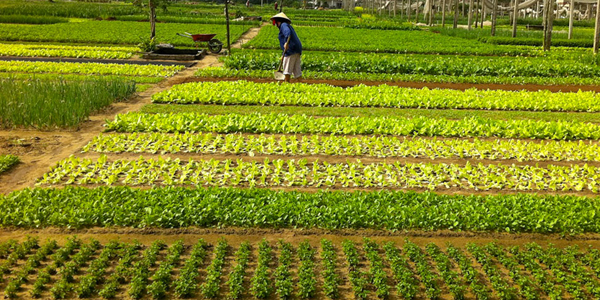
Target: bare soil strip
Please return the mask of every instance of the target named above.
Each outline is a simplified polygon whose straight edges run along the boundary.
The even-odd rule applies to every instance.
[[[187,228],[164,229],[158,228],[94,228],[78,229],[61,227],[61,228],[28,229],[12,228],[0,228],[0,243],[10,239],[25,240],[27,236],[39,236],[41,241],[51,238],[61,242],[74,235],[81,239],[94,238],[102,242],[118,239],[125,243],[137,240],[145,244],[149,244],[159,239],[169,243],[182,239],[186,244],[195,243],[200,237],[211,243],[216,243],[220,238],[224,238],[232,245],[236,246],[245,241],[255,242],[264,239],[275,242],[281,239],[296,245],[303,241],[307,240],[313,245],[317,246],[321,239],[330,239],[336,244],[345,239],[361,242],[364,237],[369,237],[376,241],[392,241],[402,246],[406,237],[416,244],[423,245],[432,242],[442,247],[448,242],[458,247],[462,247],[471,242],[478,243],[496,242],[502,246],[521,245],[533,242],[543,245],[551,242],[558,247],[568,246],[576,244],[596,247],[600,247],[600,234],[587,234],[573,235],[551,234],[488,232],[473,232],[444,230],[430,231],[420,231],[416,230],[396,231],[364,229],[327,230],[323,229],[277,229],[255,228]]]

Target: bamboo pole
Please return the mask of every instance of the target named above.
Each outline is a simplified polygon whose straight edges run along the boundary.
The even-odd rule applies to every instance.
[[[597,54],[598,53],[600,38],[600,0],[599,3],[597,5],[596,15],[595,26],[594,41],[593,48],[594,54]]]
[[[400,5],[401,9],[399,10],[400,14],[400,18],[403,18],[404,16],[404,9],[402,9],[405,5],[405,0],[401,0],[401,7]]]
[[[480,28],[482,28],[485,26],[483,25],[484,23],[486,11],[486,7],[484,3],[485,0],[481,0],[481,5],[482,3],[481,8],[482,10],[481,15],[481,19]]]
[[[518,10],[518,0],[514,0],[513,19],[512,37],[515,38],[517,34],[517,28]]]
[[[479,17],[479,13],[480,7],[479,9],[480,4],[479,6],[480,1],[478,0],[477,0],[476,9],[475,24],[475,28],[477,28],[478,24]]]
[[[416,14],[415,20],[415,24],[419,23],[418,22],[419,16],[419,7],[420,5],[418,0],[416,2],[417,6],[416,4],[416,9],[415,16]]]
[[[435,0],[429,0],[429,7],[428,5],[429,13],[429,17],[428,22],[429,26],[432,26],[433,24],[433,17],[434,13],[433,8],[433,1]]]
[[[442,0],[442,8],[441,6],[442,12],[442,27],[445,27],[446,8],[446,0]]]
[[[225,7],[226,23],[227,37],[227,41],[228,57],[231,53],[230,34],[230,30],[229,13],[228,6],[229,0],[225,0]]]
[[[473,25],[471,25],[473,17],[473,0],[471,0],[469,1],[468,16],[468,30],[469,30],[473,29],[470,27]]]
[[[570,0],[569,13],[569,24],[568,35],[568,39],[572,39],[573,26],[573,22],[574,4],[574,0]]]
[[[496,25],[497,17],[497,0],[495,0],[493,1],[492,10],[492,17],[491,32],[491,36],[495,36]]]
[[[553,11],[553,4],[554,0],[544,0],[543,19],[544,31],[543,50],[545,51],[549,51],[551,46],[552,23],[554,14]]]
[[[407,21],[410,22],[411,18],[411,0],[408,0],[407,16]]]
[[[455,0],[454,3],[455,7],[454,8],[454,13],[453,28],[456,29],[458,24],[458,16],[459,10],[458,3],[459,5],[459,0]]]

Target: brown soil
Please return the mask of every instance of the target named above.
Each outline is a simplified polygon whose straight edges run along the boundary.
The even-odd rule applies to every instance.
[[[525,84],[521,85],[515,84],[483,84],[461,83],[442,83],[420,82],[409,82],[399,81],[395,82],[381,81],[361,81],[339,80],[313,79],[303,79],[299,82],[311,84],[328,84],[341,87],[351,87],[361,84],[369,86],[373,86],[385,84],[393,86],[412,88],[422,88],[426,87],[432,89],[436,88],[443,89],[449,89],[464,90],[474,88],[479,89],[502,90],[516,91],[525,90],[530,91],[547,90],[553,92],[568,92],[589,91],[600,92],[600,86],[594,85],[545,85]],[[279,82],[273,79],[247,78],[209,78],[205,77],[199,78],[189,78],[184,82],[194,82],[207,81],[211,82],[245,80],[259,83],[274,82]]]
[[[240,228],[182,228],[172,229],[150,228],[98,228],[82,229],[64,228],[20,229],[0,228],[0,243],[10,239],[23,240],[28,236],[37,236],[42,241],[49,239],[55,239],[61,244],[69,237],[75,235],[81,239],[94,238],[103,243],[114,239],[126,242],[130,242],[136,240],[147,245],[159,239],[169,243],[182,240],[188,245],[194,243],[201,237],[210,243],[218,242],[219,238],[224,238],[233,246],[237,246],[245,241],[255,242],[264,239],[275,242],[281,239],[296,245],[304,241],[308,241],[313,245],[317,246],[321,239],[330,239],[336,244],[346,239],[360,242],[365,236],[377,241],[393,241],[401,246],[406,238],[420,245],[425,245],[431,242],[435,243],[442,247],[447,243],[462,247],[471,242],[478,243],[496,242],[503,246],[522,245],[533,242],[543,245],[551,243],[559,247],[563,247],[576,244],[600,248],[600,234],[569,235],[524,233],[520,234],[497,232],[472,232],[441,230],[433,231],[421,231],[413,230],[407,231],[363,230],[287,229]]]
[[[48,171],[51,166],[77,152],[94,137],[103,131],[103,125],[106,119],[112,119],[118,114],[138,110],[143,106],[150,103],[152,95],[182,82],[184,78],[192,77],[197,69],[215,64],[218,60],[216,56],[207,56],[195,66],[184,70],[173,76],[134,96],[125,102],[115,103],[100,113],[90,116],[89,120],[81,124],[79,128],[75,130],[51,131],[27,130],[6,130],[0,131],[0,154],[18,154],[21,161],[18,165],[0,176],[0,193],[7,193],[11,191],[28,187],[33,187],[35,180]],[[30,146],[14,146],[19,143]]]

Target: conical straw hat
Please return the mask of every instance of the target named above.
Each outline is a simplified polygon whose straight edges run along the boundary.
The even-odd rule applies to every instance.
[[[289,21],[291,24],[291,20],[282,12],[277,14],[270,18],[273,19],[281,19]]]

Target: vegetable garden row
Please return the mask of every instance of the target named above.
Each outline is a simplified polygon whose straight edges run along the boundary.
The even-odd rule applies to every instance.
[[[358,107],[418,108],[427,109],[474,109],[507,110],[558,111],[582,111],[595,112],[600,111],[600,97],[594,92],[562,93],[554,93],[542,90],[537,92],[521,91],[516,92],[499,90],[495,91],[471,89],[465,91],[445,89],[422,89],[400,88],[386,85],[370,86],[359,85],[346,88],[336,87],[325,84],[305,84],[283,85],[276,83],[257,83],[240,80],[242,81],[204,82],[181,84],[152,96],[153,103],[247,105],[265,105],[323,106]],[[283,93],[287,97],[280,97]]]
[[[172,76],[186,67],[179,65],[164,66],[156,65],[114,64],[92,63],[77,63],[55,62],[35,62],[17,61],[0,61],[0,72],[23,73],[45,73],[68,74],[112,75],[142,76],[161,77],[165,77]]]
[[[169,158],[122,160],[109,161],[106,156],[102,156],[97,160],[72,157],[61,161],[40,180],[38,184],[96,184],[137,186],[142,185],[157,185],[168,186],[177,185],[200,186],[299,187],[329,188],[333,187],[378,188],[401,188],[405,189],[424,188],[432,190],[454,188],[471,190],[546,191],[590,191],[595,193],[599,192],[600,169],[594,166],[580,165],[536,167],[530,166],[469,164],[465,165],[427,162],[419,163],[384,162],[380,163],[363,163],[359,161],[348,161],[344,163],[311,162],[306,159],[264,159],[264,161],[203,159],[183,161]]]
[[[102,134],[96,137],[82,149],[82,152],[119,153],[176,154],[186,153],[209,154],[281,155],[294,156],[328,155],[333,156],[362,156],[374,158],[427,158],[432,160],[440,158],[532,161],[567,161],[600,162],[600,154],[597,150],[598,143],[590,141],[532,141],[511,139],[479,140],[453,139],[408,137],[374,136],[351,137],[347,136],[300,135],[267,135],[219,134],[207,133],[203,134],[183,133],[168,134],[164,133],[132,133],[130,134]]]
[[[391,242],[379,242],[366,238],[361,242],[345,240],[338,244],[326,239],[312,246],[307,240],[296,245],[285,241],[230,244],[225,238],[212,244],[202,239],[188,246],[179,240],[169,245],[159,239],[148,245],[110,241],[103,244],[93,239],[86,242],[75,237],[69,238],[62,246],[52,239],[41,243],[37,238],[30,237],[20,243],[13,240],[0,243],[0,275],[5,283],[0,286],[6,298],[50,298],[54,299],[99,297],[104,299],[123,298],[139,299],[143,298],[160,299],[167,297],[186,298],[200,296],[207,299],[275,298],[280,299],[312,299],[320,296],[329,299],[344,299],[352,296],[357,299],[385,298],[393,294],[405,299],[437,299],[441,296],[452,296],[455,300],[474,295],[478,299],[536,299],[544,297],[563,299],[586,299],[599,297],[600,251],[591,247],[583,250],[576,246],[561,248],[530,243],[523,246],[505,247],[495,243],[481,244],[470,243],[464,248],[448,244],[441,247],[432,243],[420,246],[406,239],[400,247]]]
[[[149,31],[148,24],[144,22],[113,21],[109,22],[99,21],[87,21],[83,22],[62,23],[42,25],[0,24],[0,41],[16,41],[62,43],[89,43],[137,45],[141,36],[146,36]],[[205,32],[216,33],[221,40],[226,36],[225,26],[218,24],[191,24],[169,23],[159,23],[156,27],[157,34],[161,37],[161,41],[179,46],[186,46],[191,47],[195,45],[192,40],[177,36],[176,33],[186,32],[193,28],[199,32]],[[231,32],[232,42],[238,38],[253,25],[231,25]]]
[[[542,53],[536,50],[530,50],[528,56],[481,57],[477,56],[389,54],[373,53],[329,52],[307,51],[303,58],[303,77],[310,79],[346,80],[359,81],[399,81],[469,83],[527,84],[554,85],[593,85],[598,83],[596,77],[600,73],[592,53],[581,51],[558,51],[550,53]],[[197,77],[271,78],[273,69],[277,68],[277,52],[261,50],[241,50],[223,59],[225,66],[198,70]]]
[[[90,188],[66,186],[58,189],[40,188],[19,190],[5,196],[0,196],[0,225],[28,228],[53,226],[74,228],[123,226],[139,228],[148,227],[176,228],[194,226],[199,227],[298,228],[408,230],[452,230],[478,232],[526,232],[571,234],[586,233],[600,233],[599,208],[595,197],[560,196],[525,194],[474,196],[446,195],[430,193],[379,191],[362,192],[320,191],[313,193],[297,191],[275,191],[267,189],[199,188],[166,187],[147,190],[127,187],[106,187]]]
[[[600,139],[600,125],[583,122],[519,120],[497,120],[475,117],[454,120],[416,116],[412,118],[380,117],[326,117],[316,118],[308,115],[264,114],[260,113],[213,115],[193,113],[153,114],[137,113],[118,114],[113,121],[109,120],[106,125],[107,130],[118,132],[160,132],[167,133],[202,132],[235,133],[243,132],[254,133],[282,133],[368,135],[467,137],[529,138],[561,140]]]
[[[139,48],[130,47],[100,46],[83,46],[61,45],[20,44],[0,44],[0,56],[12,56],[35,57],[67,57],[82,58],[105,59],[127,59],[132,57],[134,53],[139,51]]]

